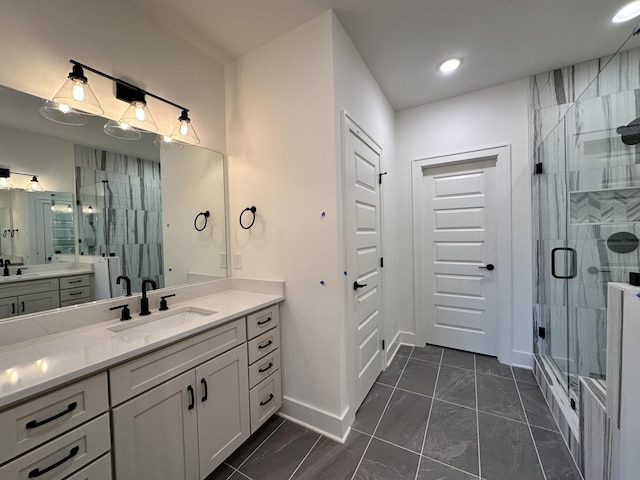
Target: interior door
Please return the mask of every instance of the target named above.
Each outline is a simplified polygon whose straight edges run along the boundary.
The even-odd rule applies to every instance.
[[[346,212],[347,278],[348,320],[352,328],[354,344],[352,350],[355,354],[355,394],[356,408],[360,405],[382,370],[384,360],[381,347],[383,326],[381,265],[381,235],[380,166],[381,149],[352,122],[346,117],[345,134],[345,157],[344,161]]]
[[[498,348],[496,269],[500,268],[496,248],[497,233],[495,183],[496,159],[424,168],[424,210],[426,271],[425,276],[427,342],[448,347],[495,356]]]

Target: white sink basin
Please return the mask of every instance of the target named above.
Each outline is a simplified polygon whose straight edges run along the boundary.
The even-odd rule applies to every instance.
[[[109,328],[109,330],[122,336],[129,338],[138,338],[165,331],[172,328],[181,327],[196,322],[201,321],[207,317],[216,314],[216,311],[194,307],[181,307],[169,311],[152,314],[146,317],[138,317]]]

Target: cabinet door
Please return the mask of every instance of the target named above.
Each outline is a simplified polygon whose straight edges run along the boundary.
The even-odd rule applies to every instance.
[[[200,469],[200,478],[203,479],[250,436],[250,424],[248,394],[247,350],[244,344],[196,368],[196,379],[198,387],[198,426]]]
[[[196,395],[194,388],[194,372],[191,370],[113,409],[113,439],[115,462],[115,477],[119,480],[192,480],[198,477],[198,445]]]
[[[57,291],[45,292],[22,295],[18,297],[19,310],[19,314],[27,314],[51,309],[59,307],[59,292]]]
[[[0,298],[0,318],[6,318],[18,315],[18,301],[17,297],[10,297],[6,298]]]

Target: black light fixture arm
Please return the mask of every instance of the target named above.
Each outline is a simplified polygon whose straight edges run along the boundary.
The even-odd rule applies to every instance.
[[[91,72],[108,79],[114,82],[122,84],[145,95],[147,95],[186,112],[189,112],[189,109],[145,90],[124,80],[120,79],[114,77],[82,63],[76,61],[71,58],[69,62]]]

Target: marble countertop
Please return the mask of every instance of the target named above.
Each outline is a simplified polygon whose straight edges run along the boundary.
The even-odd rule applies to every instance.
[[[29,266],[23,267],[17,266],[24,272],[20,275],[13,274],[8,276],[0,276],[0,284],[7,283],[21,282],[25,281],[59,277],[69,276],[94,273],[92,268],[73,268],[55,269],[32,272],[28,272]]]
[[[132,312],[132,320],[123,323],[119,319],[119,311],[114,311],[114,319],[25,341],[0,348],[0,409],[57,386],[106,369],[118,364],[227,322],[244,316],[248,313],[284,300],[284,296],[238,290],[227,290],[208,295],[180,303],[169,303],[170,309],[165,312],[154,311],[150,316],[141,317]],[[210,316],[197,315],[187,320],[165,323],[162,319],[172,314],[183,312],[190,307],[212,311]],[[128,334],[129,327],[149,324],[159,319],[159,328],[137,328],[130,330],[135,334]]]

